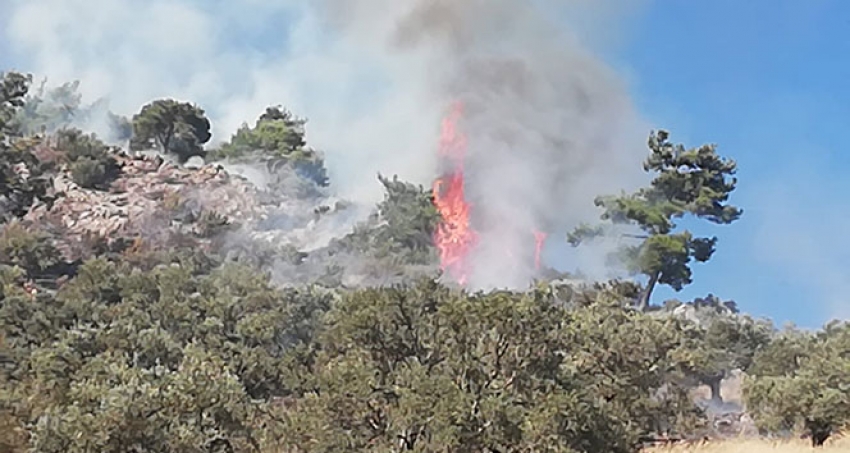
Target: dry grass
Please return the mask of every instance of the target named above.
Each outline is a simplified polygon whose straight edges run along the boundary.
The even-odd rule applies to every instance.
[[[807,439],[791,441],[749,440],[734,440],[719,442],[712,442],[701,445],[685,446],[686,445],[650,448],[645,453],[802,453],[806,452],[829,453],[850,453],[850,437],[829,439],[824,447],[816,449],[811,447],[810,443]]]

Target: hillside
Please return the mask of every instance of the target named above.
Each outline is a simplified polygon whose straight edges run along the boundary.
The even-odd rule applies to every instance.
[[[446,169],[432,188],[378,175],[385,199],[372,207],[335,195],[321,152],[308,146],[305,122],[279,107],[270,107],[220,145],[208,146],[210,123],[200,106],[170,99],[152,100],[132,118],[109,117],[116,144],[110,145],[48,108],[51,101],[28,94],[31,77],[12,72],[1,75],[0,133],[0,452],[282,452],[389,451],[528,452],[535,451],[631,453],[658,442],[750,438],[695,451],[758,451],[758,437],[808,437],[811,444],[838,451],[845,440],[834,440],[850,420],[850,325],[836,321],[816,333],[784,328],[739,312],[737,304],[712,295],[687,302],[653,300],[653,288],[660,284],[679,289],[692,282],[692,263],[709,262],[718,240],[698,237],[675,224],[684,215],[715,224],[732,224],[743,212],[730,203],[735,165],[712,146],[689,148],[670,142],[666,130],[650,133],[645,170],[654,177],[650,185],[630,194],[597,198],[601,223],[576,225],[569,232],[522,231],[525,250],[505,249],[492,269],[525,281],[525,287],[476,288],[476,210],[464,197],[463,113],[458,103],[447,115],[437,147]],[[546,267],[539,256],[543,241],[565,238],[577,248],[608,237],[636,239],[611,254],[623,278],[601,282]]]

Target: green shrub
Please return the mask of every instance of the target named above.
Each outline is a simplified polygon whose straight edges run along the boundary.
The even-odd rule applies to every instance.
[[[34,275],[51,267],[59,262],[59,253],[53,245],[49,237],[45,234],[28,228],[18,222],[12,222],[5,225],[0,232],[0,264],[20,267],[30,275]]]
[[[301,177],[323,187],[328,185],[327,173],[321,153],[306,146],[304,126],[307,120],[296,117],[289,112],[278,107],[269,107],[258,119],[252,128],[245,124],[231,137],[229,142],[210,152],[209,157],[214,160],[230,159],[235,161],[248,160],[256,160],[265,161],[271,173],[275,173],[283,167],[288,167]]]
[[[66,129],[57,133],[58,147],[65,151],[67,160],[73,181],[81,187],[91,189],[104,189],[108,187],[110,182],[116,178],[120,170],[116,161],[113,156],[114,150],[97,138],[95,134],[86,134],[77,129]]]
[[[70,168],[72,179],[79,186],[85,188],[101,188],[110,182],[110,176],[105,163],[103,161],[99,161],[86,157],[84,157],[70,164]]]

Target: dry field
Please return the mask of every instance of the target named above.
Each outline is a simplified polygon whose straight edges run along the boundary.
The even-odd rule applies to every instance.
[[[850,437],[829,439],[824,447],[815,449],[811,447],[810,442],[806,439],[794,441],[746,440],[733,440],[721,442],[707,443],[702,445],[659,447],[648,449],[645,453],[807,453],[811,452],[824,453],[850,453]]]

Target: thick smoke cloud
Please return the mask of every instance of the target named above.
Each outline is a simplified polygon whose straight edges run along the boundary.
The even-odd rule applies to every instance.
[[[580,46],[576,39],[546,17],[558,8],[516,0],[471,0],[465,1],[425,0],[396,6],[387,39],[388,49],[401,53],[418,53],[432,68],[428,92],[445,104],[458,99],[466,106],[465,128],[470,148],[467,169],[467,187],[480,240],[472,261],[470,284],[478,287],[525,286],[533,276],[532,258],[535,230],[553,234],[555,239],[589,213],[590,199],[602,192],[616,190],[624,175],[635,170],[642,155],[640,124],[622,82],[602,62]],[[352,17],[350,27],[365,23],[378,1],[332,1],[340,17]]]
[[[47,77],[52,85],[79,78],[86,101],[108,96],[111,110],[129,116],[151,99],[168,96],[196,102],[206,109],[214,124],[214,141],[225,140],[243,122],[252,122],[268,105],[280,103],[309,119],[308,138],[312,145],[328,152],[331,175],[341,193],[369,201],[379,198],[381,189],[375,178],[377,171],[423,181],[432,170],[428,162],[408,157],[426,155],[439,112],[428,107],[428,97],[418,89],[427,73],[402,61],[389,59],[384,49],[334,30],[320,9],[310,1],[263,1],[233,2],[190,0],[156,0],[145,2],[127,0],[13,0],[4,2],[1,31],[11,55],[4,56],[11,67]]]
[[[585,46],[581,37],[608,35],[617,22],[605,21],[622,11],[611,2],[519,0],[347,0],[226,2],[222,1],[40,0],[11,0],[4,29],[18,68],[47,76],[56,83],[79,78],[88,99],[109,96],[111,110],[128,115],[154,97],[169,96],[195,101],[207,109],[214,122],[215,140],[223,140],[244,121],[252,121],[267,105],[280,103],[309,118],[308,141],[325,151],[335,189],[343,196],[365,201],[377,201],[381,189],[374,176],[380,171],[428,185],[441,169],[435,153],[440,117],[454,100],[464,101],[467,113],[462,126],[469,136],[468,189],[481,242],[473,261],[473,286],[526,286],[532,274],[533,230],[549,232],[553,243],[561,243],[566,229],[594,216],[592,197],[634,185],[645,150],[643,144],[648,128],[634,110],[623,81]],[[583,19],[608,27],[603,31],[574,28]]]

